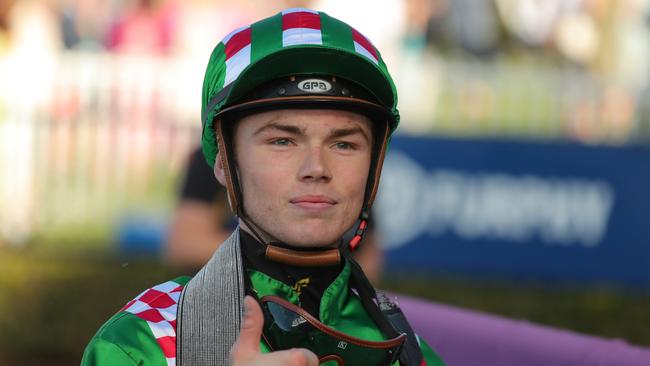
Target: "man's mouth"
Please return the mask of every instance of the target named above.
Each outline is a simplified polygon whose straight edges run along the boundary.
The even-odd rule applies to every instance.
[[[304,195],[306,196],[301,196],[291,199],[290,203],[304,209],[313,210],[321,210],[329,208],[337,204],[337,201],[329,197],[321,195]]]

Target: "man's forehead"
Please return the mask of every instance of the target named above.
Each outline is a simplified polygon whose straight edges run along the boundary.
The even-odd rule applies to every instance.
[[[349,128],[357,126],[365,130],[371,130],[371,122],[369,118],[359,113],[341,110],[323,109],[281,109],[256,114],[244,119],[252,119],[259,128],[265,125],[292,125],[300,128],[304,132],[315,129],[330,129],[335,130],[343,128]]]

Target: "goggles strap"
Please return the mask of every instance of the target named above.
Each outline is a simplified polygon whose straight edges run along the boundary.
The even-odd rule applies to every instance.
[[[419,366],[422,364],[423,356],[414,332],[410,324],[401,310],[396,304],[392,302],[382,293],[379,298],[381,311],[383,315],[395,330],[401,333],[405,333],[407,337],[402,347],[402,351],[399,357],[400,365]]]
[[[350,282],[351,287],[353,287],[358,291],[360,299],[364,307],[384,335],[390,338],[394,338],[399,334],[391,325],[383,315],[378,304],[379,304],[376,292],[363,272],[363,271],[357,262],[349,256],[348,259],[352,267]]]
[[[399,356],[400,365],[407,366],[420,366],[423,359],[422,353],[414,333],[408,321],[401,310],[396,304],[392,302],[382,293],[378,296],[376,291],[369,281],[356,261],[348,256],[347,258],[350,262],[352,266],[352,271],[350,279],[352,286],[357,289],[361,301],[364,307],[373,320],[385,336],[392,338],[401,333],[405,333],[407,337]]]

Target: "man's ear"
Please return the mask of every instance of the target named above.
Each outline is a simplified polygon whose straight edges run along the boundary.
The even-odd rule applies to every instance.
[[[227,187],[227,183],[225,173],[224,167],[223,167],[221,154],[222,154],[221,150],[220,149],[216,156],[214,166],[214,172],[215,176],[218,181],[222,186]]]

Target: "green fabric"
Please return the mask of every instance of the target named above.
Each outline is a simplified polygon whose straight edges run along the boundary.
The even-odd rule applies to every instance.
[[[392,112],[395,122],[391,127],[392,133],[399,122],[399,113],[397,107],[397,91],[389,72],[378,50],[374,49],[379,59],[377,65],[354,49],[351,28],[345,23],[329,16],[325,13],[319,12],[323,45],[307,44],[282,47],[282,13],[251,24],[251,62],[227,88],[231,88],[224,94],[224,98],[214,104],[213,98],[223,90],[226,71],[226,60],[224,43],[220,42],[213,51],[207,66],[203,85],[202,100],[202,122],[203,126],[202,139],[203,153],[209,165],[214,166],[218,144],[214,131],[214,118],[218,112],[234,103],[244,95],[262,83],[285,76],[302,74],[306,75],[317,74],[326,74],[354,81],[364,87],[376,96],[386,108]]]
[[[323,45],[338,48],[345,49],[351,52],[355,52],[355,51],[351,27],[343,22],[324,13],[321,13],[321,23],[323,38],[322,36]]]
[[[87,366],[96,365],[138,365],[142,366],[167,365],[166,359],[147,322],[133,314],[125,311],[120,311],[108,320],[98,331],[87,346],[82,357],[81,365]],[[171,280],[183,286],[192,278],[184,276]]]
[[[251,25],[251,61],[255,62],[256,61],[271,53],[275,50],[282,48],[282,14],[280,13],[265,19]]]
[[[320,305],[320,321],[327,326],[347,334],[360,338],[373,341],[381,341],[385,339],[369,315],[365,310],[359,298],[349,291],[348,284],[351,272],[351,265],[347,262],[342,271],[323,294]],[[299,296],[293,288],[260,272],[253,270],[249,270],[249,275],[258,297],[269,295],[274,295],[282,297],[288,301],[300,306]],[[427,366],[444,366],[444,362],[440,358],[423,340],[419,339],[424,358]],[[261,347],[264,352],[270,351],[267,346],[261,341]],[[336,366],[335,362],[323,364],[329,366]]]
[[[364,339],[374,341],[384,340],[383,336],[365,310],[360,300],[356,296],[351,296],[347,288],[351,270],[349,263],[346,264],[340,274],[324,292],[321,300],[319,320],[324,324],[342,332]],[[267,295],[274,295],[282,297],[300,307],[298,295],[293,288],[260,272],[253,270],[249,272],[252,284],[260,298]]]
[[[166,359],[147,323],[133,314],[125,312],[120,312],[103,325],[87,346],[80,365],[139,365],[143,366],[156,365],[167,365]]]
[[[427,366],[445,366],[445,364],[441,358],[437,355],[427,343],[420,338],[418,338],[419,344],[425,360]]]
[[[208,114],[213,116],[214,114],[206,110],[211,96],[217,93],[224,85],[226,73],[225,67],[221,68],[210,67],[210,65],[221,64],[225,64],[225,45],[220,42],[214,49],[209,60],[207,69],[204,77],[202,95],[202,105],[201,116]],[[213,141],[216,143],[202,143],[202,150],[205,157],[213,156],[211,166],[213,166],[218,149],[216,142],[216,135],[213,127],[203,129],[202,141]]]
[[[166,366],[167,362],[146,321],[128,312],[119,312],[103,325],[87,346],[82,359],[81,365],[139,365],[144,366],[154,365]],[[340,274],[324,292],[320,306],[320,321],[337,330],[363,339],[379,341],[384,339],[358,298],[349,291],[348,286],[351,270],[351,265],[347,262]],[[296,305],[300,305],[299,296],[291,287],[260,272],[253,270],[249,270],[251,282],[258,296],[273,295],[279,296]],[[444,362],[435,353],[424,340],[420,339],[420,345],[427,366],[444,366]],[[173,280],[184,286],[190,278],[183,277]],[[270,351],[267,345],[261,341],[260,348],[264,354]],[[335,364],[324,364],[330,366]]]

